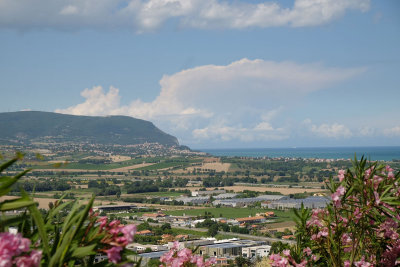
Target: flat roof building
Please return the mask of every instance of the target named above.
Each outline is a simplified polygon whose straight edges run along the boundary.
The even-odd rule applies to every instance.
[[[329,198],[317,196],[313,196],[303,199],[284,199],[265,204],[263,203],[262,202],[262,207],[266,207],[272,209],[292,209],[290,208],[300,209],[302,203],[304,206],[304,208],[312,209],[319,208],[325,208],[331,200]]]

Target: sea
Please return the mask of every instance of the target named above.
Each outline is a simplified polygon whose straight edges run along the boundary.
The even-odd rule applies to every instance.
[[[245,157],[264,157],[277,158],[281,157],[294,158],[308,158],[331,159],[354,159],[355,154],[359,160],[363,156],[370,160],[377,161],[387,161],[400,160],[400,146],[387,146],[381,147],[377,146],[375,147],[306,147],[284,148],[240,148],[218,149],[199,149],[199,150],[210,154],[214,156]]]

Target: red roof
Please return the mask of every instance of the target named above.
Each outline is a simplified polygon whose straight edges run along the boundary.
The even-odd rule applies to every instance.
[[[141,235],[153,233],[149,230],[142,230],[144,231],[140,231],[136,232],[137,235]]]

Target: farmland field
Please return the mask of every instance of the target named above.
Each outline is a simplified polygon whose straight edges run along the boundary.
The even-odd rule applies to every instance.
[[[166,214],[171,215],[181,216],[185,214],[185,215],[198,216],[204,216],[205,212],[210,212],[214,217],[235,218],[239,218],[243,217],[254,216],[258,213],[264,213],[267,211],[274,211],[277,216],[278,216],[279,220],[292,220],[294,214],[292,210],[284,211],[272,210],[268,209],[254,208],[236,208],[222,207],[220,208],[211,208],[195,209],[187,210],[189,209],[181,210],[169,211],[165,211]]]

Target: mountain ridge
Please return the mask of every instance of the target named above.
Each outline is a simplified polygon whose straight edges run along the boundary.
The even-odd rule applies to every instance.
[[[110,116],[86,116],[74,115],[40,111],[19,111],[17,112],[6,112],[0,113],[0,139],[7,140],[15,139],[29,141],[40,140],[45,138],[63,141],[80,141],[104,144],[108,144],[131,145],[147,143],[157,143],[169,146],[180,146],[177,138],[162,131],[155,126],[152,122],[122,115]]]

